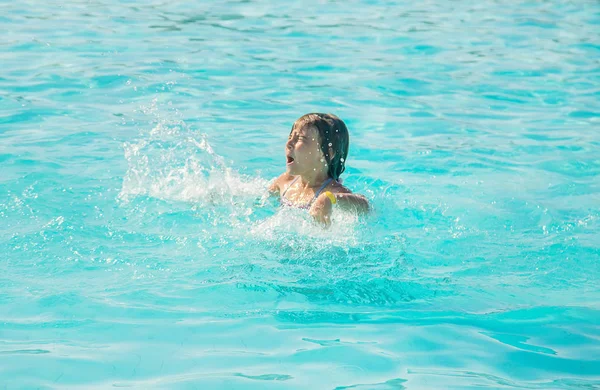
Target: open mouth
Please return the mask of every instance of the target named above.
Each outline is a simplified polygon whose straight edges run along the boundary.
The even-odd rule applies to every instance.
[[[294,158],[293,158],[290,156],[286,156],[287,162],[288,165],[293,163],[294,162]]]

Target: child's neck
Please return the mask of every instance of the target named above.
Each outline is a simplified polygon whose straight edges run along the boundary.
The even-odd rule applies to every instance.
[[[300,175],[300,181],[303,188],[311,187],[311,188],[319,186],[326,181],[329,177],[327,172],[319,171],[312,174],[308,174]]]

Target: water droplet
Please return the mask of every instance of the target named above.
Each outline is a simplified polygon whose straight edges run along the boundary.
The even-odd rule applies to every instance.
[[[340,158],[340,161],[343,162],[344,162],[344,158]]]
[[[324,159],[322,158],[319,160],[322,162],[324,162]]]
[[[332,147],[332,143],[329,143],[328,146],[331,147]]]

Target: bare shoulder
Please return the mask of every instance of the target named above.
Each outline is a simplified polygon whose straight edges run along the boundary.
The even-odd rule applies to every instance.
[[[337,202],[342,208],[360,213],[367,213],[370,211],[370,207],[369,203],[367,199],[364,195],[360,194],[356,194],[346,187],[340,183],[335,182],[327,189],[336,195]]]
[[[353,192],[352,191],[337,181],[332,181],[332,183],[326,188],[333,193],[340,194],[350,194]]]
[[[269,192],[276,193],[280,191],[285,185],[286,184],[294,178],[290,175],[286,172],[285,172],[276,178],[270,183],[269,188]]]

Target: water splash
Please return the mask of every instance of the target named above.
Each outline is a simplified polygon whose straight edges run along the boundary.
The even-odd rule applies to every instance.
[[[250,177],[242,174],[227,166],[223,157],[215,153],[206,136],[190,128],[184,121],[177,119],[161,119],[157,114],[157,122],[150,132],[141,135],[137,141],[124,143],[124,155],[129,167],[124,177],[119,199],[126,202],[137,196],[147,196],[163,200],[191,202],[206,204],[231,204],[238,198],[260,198],[264,193],[268,181],[259,177]],[[155,113],[150,108],[146,113]]]
[[[225,159],[215,151],[209,142],[207,135],[194,130],[179,118],[176,110],[168,115],[162,113],[157,101],[153,100],[150,105],[141,107],[141,112],[151,118],[151,131],[142,131],[136,140],[124,144],[124,155],[128,166],[118,198],[124,205],[139,197],[147,197],[165,201],[188,202],[195,211],[202,210],[209,212],[214,225],[226,225],[221,227],[227,229],[235,228],[237,239],[246,242],[269,242],[302,251],[322,249],[333,246],[346,248],[359,245],[360,241],[356,228],[359,223],[358,217],[350,213],[334,212],[331,227],[325,228],[315,223],[306,211],[289,208],[279,208],[267,191],[268,180],[257,176],[244,175],[228,165]],[[230,234],[220,230],[219,234]]]
[[[335,210],[332,216],[332,224],[328,228],[315,223],[305,210],[284,207],[268,218],[256,221],[248,233],[253,239],[261,241],[279,241],[281,246],[300,251],[314,250],[318,251],[332,246],[346,248],[359,245],[361,240],[357,228],[360,222],[358,217],[351,213]]]

